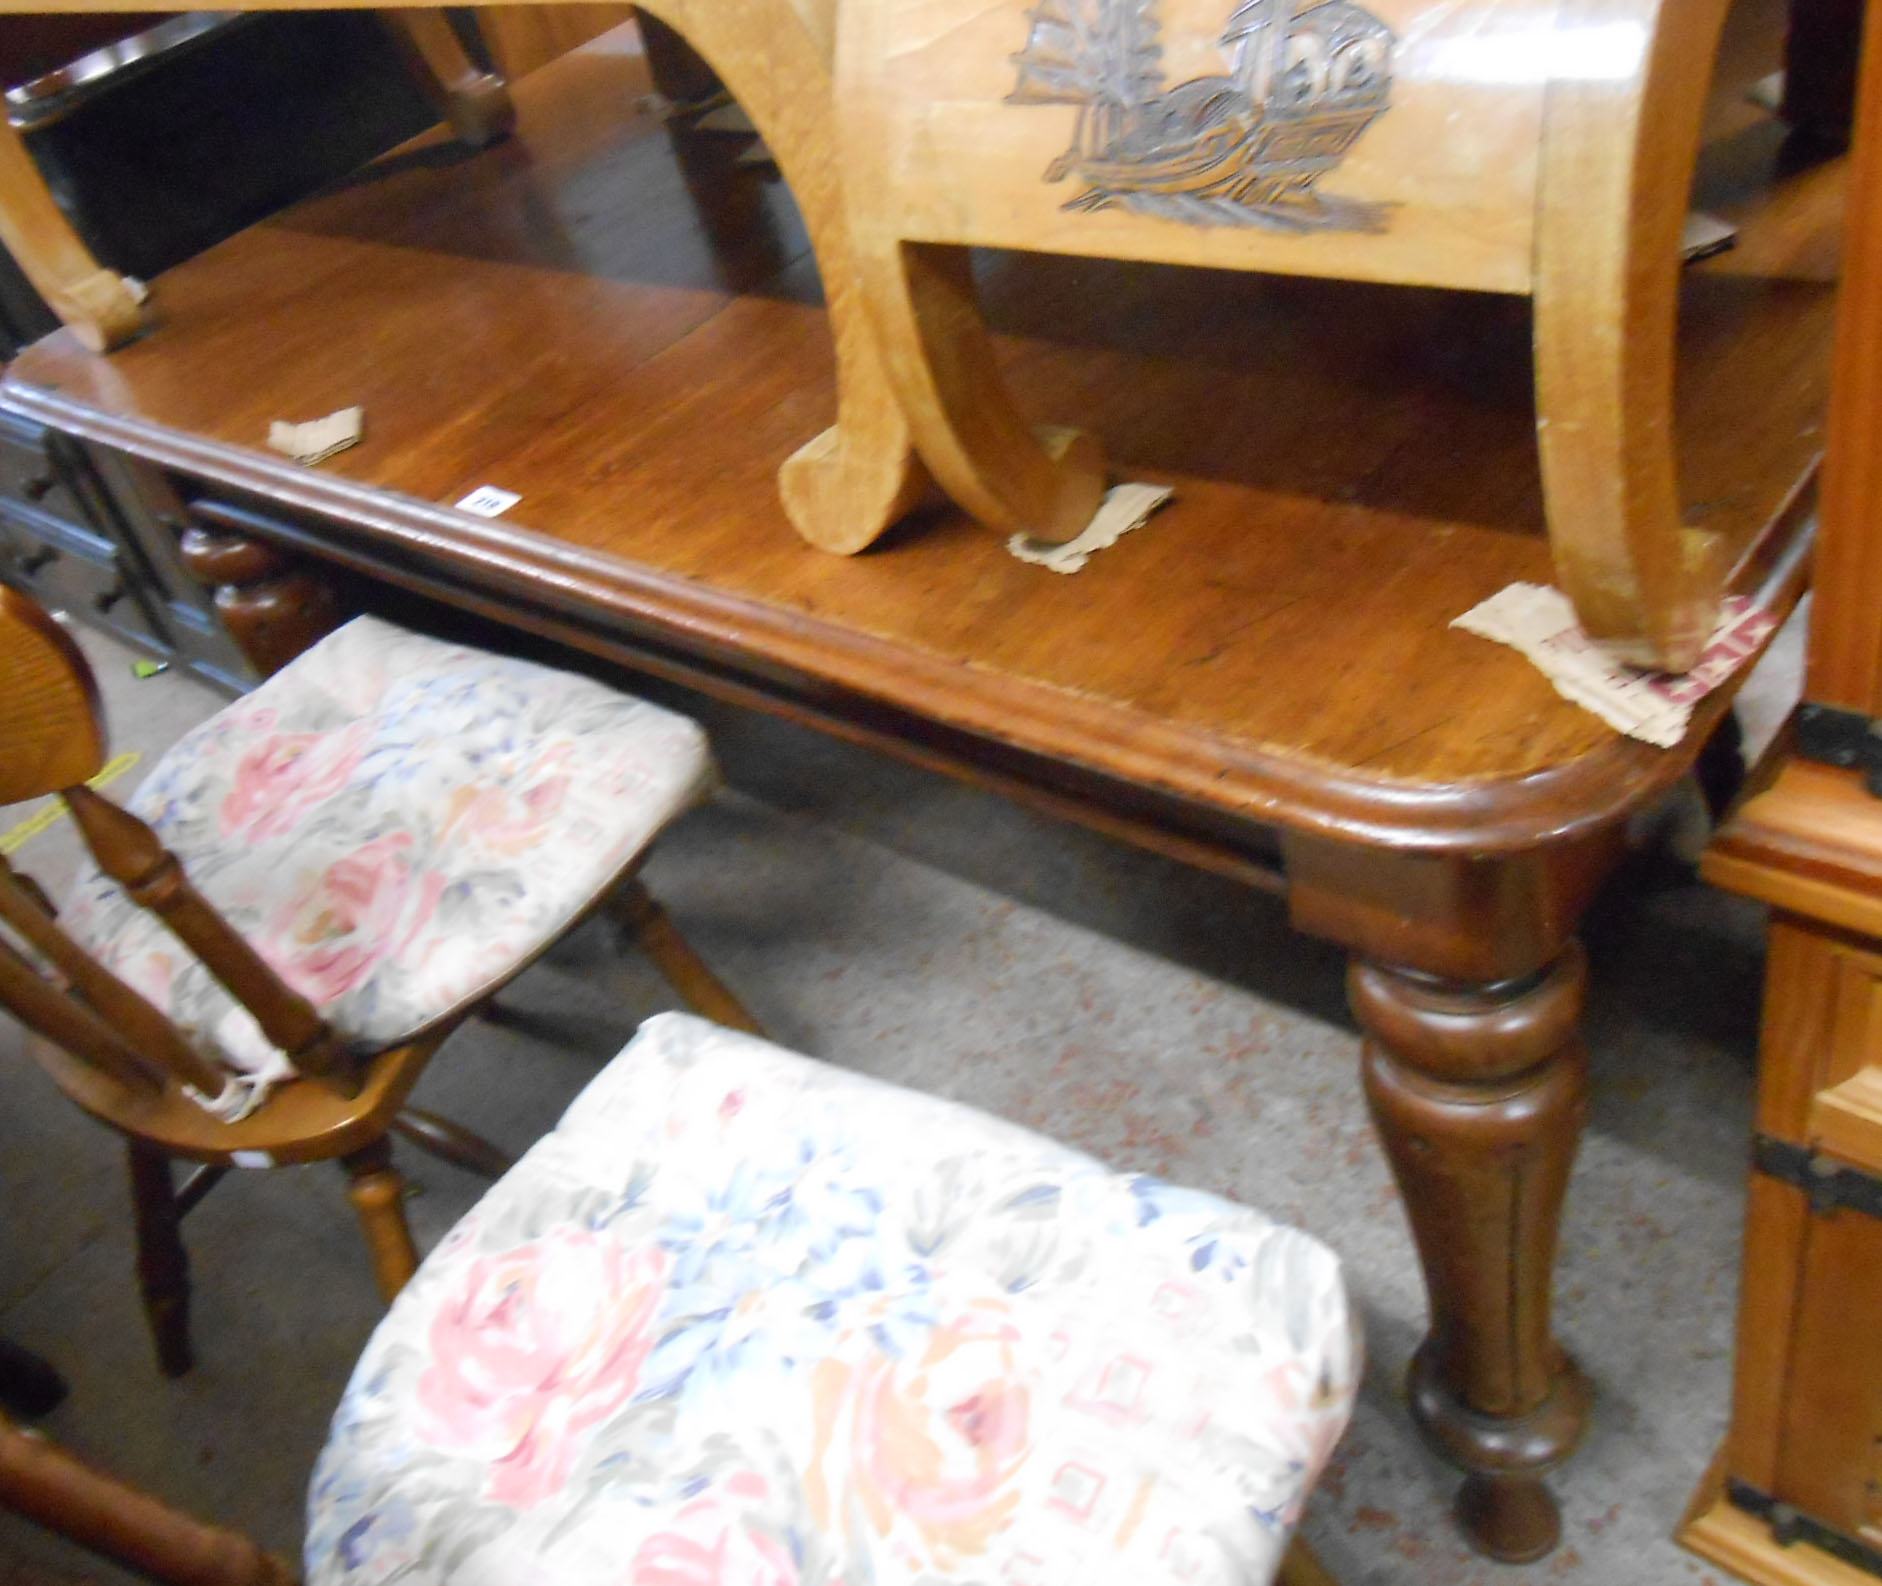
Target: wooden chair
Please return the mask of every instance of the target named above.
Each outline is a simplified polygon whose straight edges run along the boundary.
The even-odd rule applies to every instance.
[[[793,528],[820,549],[847,555],[864,549],[915,504],[929,483],[911,445],[908,421],[895,397],[850,262],[832,109],[836,0],[652,0],[643,10],[697,51],[745,108],[791,187],[811,236],[823,281],[838,369],[838,421],[790,454],[778,469],[779,492]],[[56,205],[16,133],[0,120],[0,238],[70,332],[94,352],[115,349],[147,327],[147,316],[132,286],[94,260]],[[460,139],[475,148],[507,133],[514,120],[505,85],[470,62],[437,7],[380,11],[415,75]]]
[[[56,203],[15,127],[0,114],[0,240],[53,312],[89,349],[102,352],[121,345],[147,327],[142,287],[98,263]],[[440,11],[387,9],[379,13],[413,77],[458,138],[470,148],[481,148],[507,134],[514,120],[505,83],[472,63]]]
[[[853,257],[921,457],[953,499],[991,527],[1063,542],[1087,525],[1106,485],[1103,459],[1093,438],[1031,428],[1008,393],[976,308],[965,248],[979,246],[1514,294],[1532,298],[1540,464],[1557,575],[1587,629],[1629,660],[1683,671],[1710,636],[1737,545],[1682,521],[1674,443],[1674,341],[1683,224],[1725,0],[1664,7],[1649,0],[1520,0],[1488,10],[1415,0],[887,0],[841,8],[836,95]]]
[[[1128,1581],[1144,1586],[1203,1580],[1330,1586],[1323,1570],[1288,1538],[1351,1412],[1362,1353],[1337,1260],[1311,1237],[1215,1196],[1126,1173],[970,1108],[882,1083],[674,1013],[650,1020],[544,1138],[446,1237],[361,1356],[312,1479],[304,1567],[309,1584],[519,1577],[565,1586],[624,1580]]]
[[[28,1050],[73,1101],[126,1136],[135,1209],[139,1275],[162,1369],[173,1376],[189,1369],[187,1262],[180,1220],[228,1169],[338,1159],[346,1168],[382,1294],[395,1296],[417,1264],[387,1137],[394,1131],[468,1169],[494,1177],[507,1158],[479,1138],[405,1104],[426,1063],[453,1031],[572,924],[606,907],[694,1008],[726,1023],[754,1029],[750,1016],[685,943],[633,874],[655,834],[710,789],[711,756],[695,724],[582,679],[356,620],[178,743],[149,777],[132,814],[84,785],[105,760],[95,681],[69,637],[31,600],[0,587],[0,805],[60,792],[98,867],[57,914],[42,888],[0,859],[0,1003],[34,1035]],[[200,1164],[179,1188],[172,1181],[172,1157]]]

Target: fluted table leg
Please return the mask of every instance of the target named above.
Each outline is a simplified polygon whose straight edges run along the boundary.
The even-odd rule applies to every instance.
[[[1587,1381],[1551,1335],[1550,1298],[1560,1212],[1587,1106],[1585,1059],[1577,1033],[1586,971],[1581,950],[1573,944],[1548,970],[1515,982],[1472,986],[1356,961],[1348,977],[1352,1004],[1365,1032],[1364,1072],[1367,1097],[1407,1207],[1431,1295],[1431,1328],[1410,1365],[1411,1413],[1432,1445],[1468,1473],[1455,1505],[1459,1522],[1474,1543],[1495,1559],[1522,1563],[1547,1553],[1560,1537],[1559,1511],[1542,1478],[1574,1449],[1585,1426],[1592,1399]]]
[[[1429,1294],[1430,1328],[1407,1368],[1411,1415],[1428,1442],[1466,1474],[1454,1511],[1470,1544],[1497,1560],[1522,1563],[1545,1555],[1560,1540],[1560,1514],[1544,1479],[1578,1444],[1591,1411],[1592,1390],[1551,1332],[1551,1293],[1561,1211],[1587,1108],[1586,1063],[1579,1032],[1587,972],[1575,925],[1621,852],[1619,831],[1608,827],[1543,848],[1504,854],[1422,853],[1308,837],[1284,838],[1291,914],[1297,926],[1350,949],[1349,997],[1364,1034],[1363,1073],[1370,1110],[1405,1203]]]

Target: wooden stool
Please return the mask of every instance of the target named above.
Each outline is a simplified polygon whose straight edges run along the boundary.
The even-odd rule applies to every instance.
[[[1685,669],[1710,635],[1730,553],[1702,528],[1682,527],[1671,436],[1680,242],[1709,76],[1726,4],[1517,0],[1460,7],[1416,0],[884,0],[842,9],[837,96],[853,244],[893,375],[923,458],[955,500],[989,525],[1062,542],[1088,523],[1105,483],[1097,445],[1059,433],[1036,438],[1004,390],[976,312],[962,244],[1528,295],[1534,299],[1538,436],[1556,570],[1587,628],[1630,660]]]

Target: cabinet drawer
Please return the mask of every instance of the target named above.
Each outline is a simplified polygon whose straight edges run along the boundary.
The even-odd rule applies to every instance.
[[[53,610],[62,610],[82,622],[102,627],[145,649],[169,649],[111,543],[79,532],[59,533],[0,515],[0,569],[7,580]]]
[[[70,523],[85,525],[91,520],[74,487],[72,470],[57,455],[56,444],[45,430],[9,415],[0,415],[0,501],[18,504]]]

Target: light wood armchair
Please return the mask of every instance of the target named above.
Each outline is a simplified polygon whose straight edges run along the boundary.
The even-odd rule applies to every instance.
[[[653,0],[637,8],[677,34],[704,59],[750,116],[791,187],[810,233],[824,285],[837,366],[837,421],[785,459],[778,474],[780,496],[793,527],[811,544],[843,555],[863,550],[914,505],[928,486],[859,291],[841,201],[842,171],[835,138],[833,100],[836,0]],[[15,132],[0,121],[0,238],[67,328],[93,351],[109,352],[150,325],[135,287],[94,260],[54,202]],[[479,148],[509,132],[515,117],[502,81],[471,62],[438,7],[380,10],[414,75],[462,142]]]
[[[1587,630],[1629,661],[1685,670],[1710,637],[1739,545],[1682,518],[1674,440],[1674,364],[1682,233],[1726,0],[1667,7],[1645,0],[1458,7],[1417,0],[997,0],[887,0],[841,8],[836,96],[853,249],[895,387],[935,480],[972,515],[996,529],[1064,542],[1089,523],[1107,480],[1095,438],[1031,426],[1010,394],[979,316],[965,249],[974,246],[1518,295],[1534,304],[1534,381],[1540,466],[1556,572]]]
[[[147,326],[142,287],[98,262],[58,206],[15,127],[0,114],[0,240],[59,319],[91,350],[103,352],[126,343]],[[379,13],[419,87],[463,144],[478,149],[505,136],[515,120],[505,83],[472,63],[441,11],[387,9]]]

